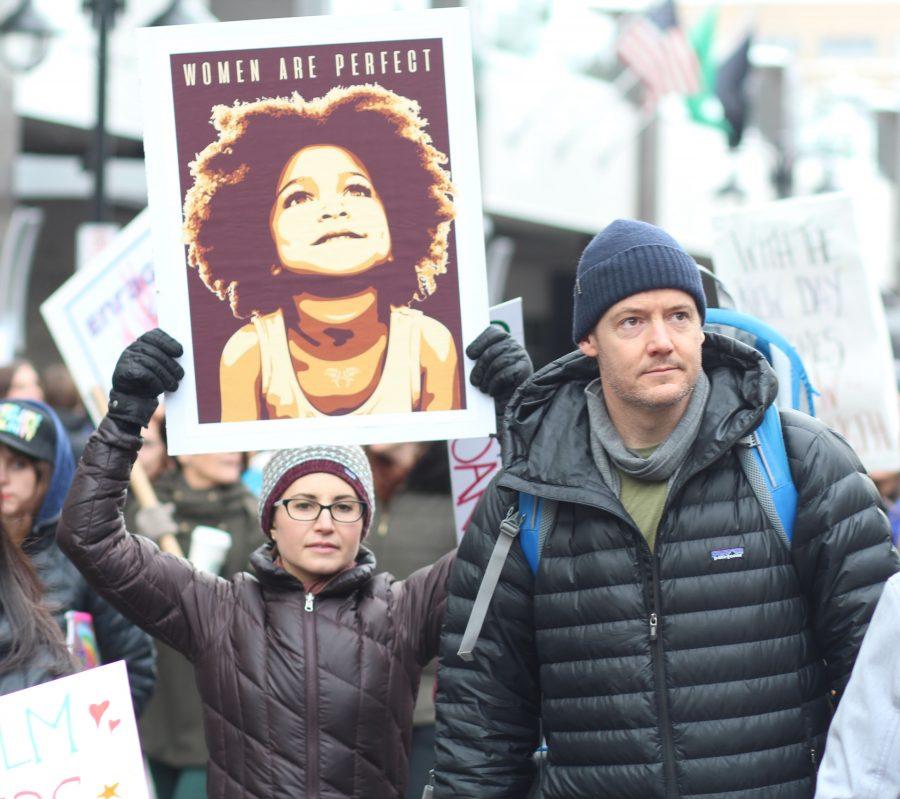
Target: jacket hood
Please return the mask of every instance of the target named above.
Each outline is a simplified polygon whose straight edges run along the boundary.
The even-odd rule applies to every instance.
[[[56,412],[46,404],[31,400],[16,400],[22,405],[44,413],[53,423],[56,436],[55,453],[49,487],[31,528],[36,531],[46,527],[57,521],[60,515],[64,499],[70,487],[75,469],[75,463],[67,431]]]
[[[517,390],[508,407],[503,442],[505,472],[500,483],[516,490],[528,491],[542,485],[541,494],[553,498],[578,500],[573,491],[589,504],[595,504],[597,492],[609,493],[593,462],[589,446],[590,427],[584,388],[599,375],[596,361],[575,351],[556,360],[537,372]],[[710,382],[710,392],[700,429],[688,458],[694,468],[699,468],[717,458],[758,425],[777,393],[777,380],[774,371],[760,352],[727,336],[706,332],[702,350],[702,366]]]

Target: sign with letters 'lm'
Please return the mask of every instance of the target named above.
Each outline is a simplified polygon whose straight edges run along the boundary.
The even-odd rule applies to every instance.
[[[738,308],[761,318],[784,335],[797,349],[820,396],[816,398],[816,415],[849,441],[869,471],[892,471],[900,469],[898,406],[893,363],[883,307],[874,281],[862,261],[849,197],[840,193],[815,197],[794,199],[722,215],[714,219],[714,269],[734,297]]]
[[[97,406],[94,394],[98,389],[104,397],[108,394],[116,361],[124,348],[142,334],[156,326],[157,318],[154,272],[150,244],[149,218],[145,210],[120,232],[112,243],[69,279],[41,305],[41,313],[95,423],[99,423],[106,410]]]
[[[121,661],[0,697],[0,799],[148,799],[148,791],[124,662]]]

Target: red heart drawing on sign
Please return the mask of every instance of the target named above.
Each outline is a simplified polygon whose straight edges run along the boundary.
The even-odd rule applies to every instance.
[[[110,731],[112,732],[121,722],[122,721],[118,719],[116,720],[111,720],[108,722]]]
[[[99,727],[100,721],[103,715],[109,707],[109,700],[104,700],[102,703],[89,705],[89,711],[91,715],[95,720],[95,724]]]

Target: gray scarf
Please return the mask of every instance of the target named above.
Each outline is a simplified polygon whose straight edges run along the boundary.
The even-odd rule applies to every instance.
[[[607,485],[619,496],[621,488],[618,472],[610,466],[610,461],[620,470],[636,479],[650,482],[671,481],[684,460],[698,433],[709,393],[709,380],[701,370],[686,411],[672,432],[648,458],[643,458],[626,447],[618,431],[612,423],[603,397],[600,377],[593,381],[585,388],[590,425],[590,444],[594,461]]]

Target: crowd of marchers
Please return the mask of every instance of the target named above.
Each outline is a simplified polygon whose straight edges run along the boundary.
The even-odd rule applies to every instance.
[[[225,453],[169,457],[159,396],[180,387],[182,344],[158,329],[125,348],[114,371],[107,413],[95,431],[61,369],[40,378],[27,360],[0,369],[0,694],[12,693],[78,671],[65,640],[71,610],[90,614],[102,662],[125,660],[152,784],[157,799],[212,797],[573,799],[578,798],[841,799],[900,796],[900,689],[895,688],[900,563],[891,538],[889,475],[873,482],[847,441],[804,412],[781,408],[776,416],[797,501],[787,536],[748,469],[747,451],[780,390],[773,369],[759,349],[705,325],[709,301],[697,263],[669,234],[647,223],[618,219],[592,239],[577,265],[572,309],[574,350],[534,373],[524,348],[493,326],[468,345],[472,385],[494,398],[504,466],[482,497],[457,551],[445,451],[438,445],[311,445],[269,453]],[[228,533],[229,546],[214,568],[201,568],[190,555],[195,531],[208,526]],[[159,504],[143,507],[128,489],[136,460],[151,479]],[[536,550],[520,546],[523,499],[535,509]]]

